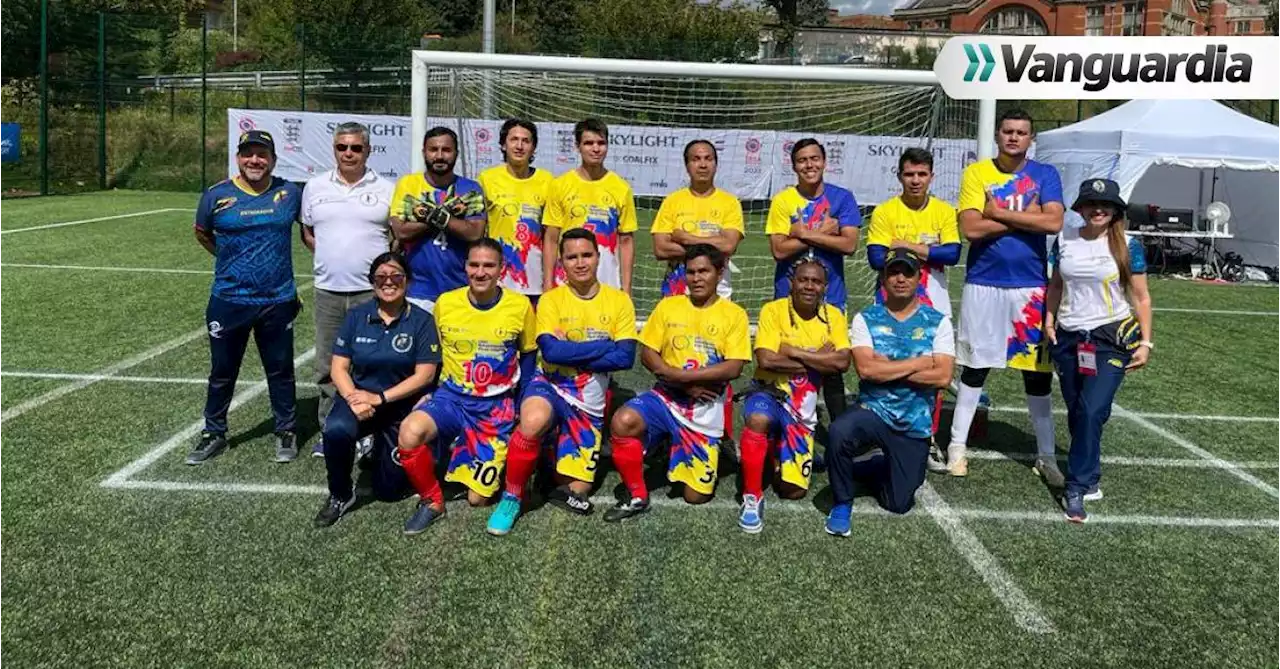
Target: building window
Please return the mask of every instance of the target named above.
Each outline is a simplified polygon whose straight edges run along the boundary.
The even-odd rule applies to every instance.
[[[990,34],[1019,35],[1048,35],[1046,26],[1037,13],[1024,7],[1010,6],[996,11],[988,16],[978,32]]]
[[[942,31],[951,31],[951,18],[952,17],[948,16],[941,19],[939,26]]]
[[[1235,22],[1233,29],[1234,33],[1242,35],[1250,33],[1250,21],[1244,20]]]
[[[1104,7],[1100,5],[1096,5],[1086,7],[1085,36],[1100,36],[1104,34]]]
[[[1145,34],[1144,26],[1145,2],[1128,2],[1123,4],[1122,36],[1141,36]]]

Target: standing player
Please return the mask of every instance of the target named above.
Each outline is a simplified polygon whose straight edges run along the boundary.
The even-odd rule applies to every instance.
[[[754,383],[746,392],[741,450],[743,497],[738,526],[748,533],[759,533],[763,527],[763,472],[767,456],[773,454],[778,465],[774,488],[780,497],[792,499],[802,498],[809,487],[814,451],[813,432],[817,424],[816,395],[823,375],[842,374],[850,367],[848,328],[843,312],[825,303],[826,270],[816,259],[802,258],[792,272],[791,296],[765,304],[759,316],[755,346],[756,370]]]
[[[658,378],[654,388],[627,402],[613,417],[610,429],[614,463],[632,498],[605,512],[605,521],[617,522],[650,510],[643,469],[645,452],[665,441],[670,441],[668,481],[683,484],[684,500],[696,505],[710,500],[717,476],[719,446],[725,431],[724,408],[728,383],[739,376],[751,353],[747,314],[741,307],[717,295],[716,288],[725,266],[724,254],[711,245],[692,245],[685,257],[689,294],[669,297],[659,301],[640,334],[642,364]]]
[[[277,160],[272,136],[265,131],[253,130],[240,134],[236,156],[239,174],[206,189],[197,208],[194,233],[199,244],[216,258],[214,276],[206,312],[211,362],[204,413],[205,429],[185,461],[190,465],[199,465],[226,449],[227,416],[250,333],[254,336],[266,376],[275,426],[277,463],[296,459],[296,392],[293,358],[293,321],[300,309],[292,267],[291,228],[300,215],[301,197],[297,185],[271,174]]]
[[[798,181],[773,198],[766,224],[772,254],[776,261],[774,300],[790,295],[790,272],[796,261],[806,256],[816,258],[828,272],[826,302],[845,312],[847,308],[847,294],[844,276],[844,257],[853,254],[856,248],[861,217],[856,200],[851,192],[838,186],[824,183],[826,150],[815,138],[803,138],[793,145],[790,157]],[[843,375],[824,376],[823,393],[829,415],[833,418],[843,412],[846,405]]]
[[[504,273],[501,281],[504,288],[526,295],[535,306],[543,290],[543,233],[542,218],[548,190],[553,178],[549,172],[531,166],[538,139],[536,125],[526,120],[513,118],[504,122],[499,133],[499,142],[505,163],[487,169],[479,175],[478,181],[486,197],[490,235],[502,244],[504,257]]]
[[[599,254],[595,235],[584,229],[571,229],[559,238],[560,255],[567,282],[545,294],[537,310],[537,342],[541,355],[537,374],[524,393],[519,412],[519,427],[512,436],[506,479],[506,490],[488,522],[488,533],[505,536],[513,527],[545,437],[552,437],[557,488],[551,493],[550,502],[580,515],[588,515],[593,508],[587,498],[597,470],[610,372],[632,368],[636,347],[635,307],[624,292],[601,284],[597,277]]]
[[[543,293],[560,283],[563,270],[557,267],[558,238],[562,231],[575,228],[586,228],[595,234],[600,250],[599,276],[602,283],[631,295],[634,257],[634,233],[637,228],[636,213],[632,189],[627,182],[603,165],[608,152],[608,127],[597,119],[585,119],[574,126],[574,136],[581,159],[580,166],[556,178],[551,184],[544,220]]]
[[[948,467],[953,476],[967,476],[966,443],[988,370],[1008,367],[1022,371],[1028,407],[1036,437],[1038,455],[1034,467],[1052,487],[1061,488],[1065,481],[1056,463],[1053,420],[1051,409],[1052,365],[1042,329],[1045,307],[1048,238],[1062,230],[1064,209],[1060,176],[1054,167],[1025,158],[1033,138],[1033,121],[1025,111],[1009,110],[1000,117],[995,138],[999,154],[995,159],[973,163],[963,173],[959,205],[960,230],[970,242],[958,333],[957,358],[962,368],[948,450]]]
[[[531,376],[534,366],[534,313],[527,297],[501,288],[502,245],[488,237],[472,243],[466,262],[468,286],[440,295],[435,314],[443,360],[439,389],[406,418],[399,431],[399,453],[407,476],[420,497],[417,509],[404,525],[405,534],[419,534],[444,514],[443,495],[435,474],[435,456],[442,456],[453,445],[445,479],[468,487],[468,502],[475,507],[490,502],[499,489],[499,478],[506,459],[507,444],[514,428],[517,384]]]
[[[668,262],[668,272],[662,284],[661,295],[665,297],[688,293],[683,260],[688,248],[695,244],[705,243],[717,247],[728,259],[735,253],[745,233],[741,202],[732,194],[717,188],[714,181],[718,165],[718,154],[710,140],[693,140],[686,145],[683,153],[686,170],[690,178],[689,186],[672,193],[663,200],[651,229],[655,258]],[[730,272],[725,271],[716,290],[721,297],[731,298]]]
[[[929,190],[933,177],[933,156],[927,149],[909,148],[903,152],[898,161],[898,178],[902,186],[902,195],[875,206],[867,233],[867,255],[870,266],[879,274],[890,251],[897,248],[905,248],[927,262],[919,280],[918,296],[923,304],[931,306],[948,317],[952,315],[945,268],[959,263],[961,247],[955,209],[944,201],[930,195]],[[937,472],[947,472],[947,467],[936,445],[931,445],[929,468]],[[933,416],[935,433],[941,411],[942,393],[938,393],[935,399]],[[875,298],[876,304],[883,304],[885,293],[884,286],[878,286]]]
[[[409,302],[433,313],[435,302],[441,294],[468,284],[467,274],[464,268],[470,243],[483,237],[486,224],[483,193],[479,183],[454,174],[458,151],[457,134],[449,128],[438,126],[427,131],[424,137],[423,152],[426,172],[406,175],[397,182],[391,205],[391,225],[410,265]]]

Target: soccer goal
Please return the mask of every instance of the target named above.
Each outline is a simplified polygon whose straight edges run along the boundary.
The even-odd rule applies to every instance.
[[[717,186],[736,195],[742,201],[748,233],[732,262],[733,298],[753,315],[772,295],[774,264],[763,229],[771,197],[796,181],[788,159],[791,147],[799,138],[814,137],[824,144],[827,154],[827,181],[852,189],[868,222],[872,206],[899,193],[896,171],[898,155],[907,147],[928,147],[935,155],[934,194],[955,203],[963,167],[990,154],[994,125],[994,101],[962,101],[946,98],[932,71],[875,69],[857,67],[724,64],[414,51],[412,73],[413,170],[424,169],[417,143],[431,125],[448,125],[460,134],[460,173],[471,175],[502,161],[497,132],[504,119],[518,116],[537,123],[540,135],[533,165],[559,175],[579,164],[572,129],[576,121],[591,117],[610,124],[610,153],[605,165],[629,181],[636,195],[639,223],[633,292],[639,317],[643,319],[658,301],[665,264],[652,257],[648,228],[664,196],[688,184],[681,149],[692,139],[711,139],[719,151]],[[851,310],[869,302],[875,280],[860,246],[846,264]]]

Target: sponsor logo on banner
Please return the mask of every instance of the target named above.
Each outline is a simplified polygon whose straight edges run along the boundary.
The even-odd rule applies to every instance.
[[[968,36],[948,39],[933,66],[946,95],[958,99],[1276,99],[1280,94],[1280,37],[1022,37]]]
[[[562,165],[574,163],[576,154],[576,143],[572,129],[558,129],[556,133],[556,142],[557,150],[556,163]]]
[[[241,117],[239,121],[238,126],[241,131],[246,132],[255,128],[255,123],[251,117]]]
[[[302,150],[301,144],[302,134],[302,124],[303,120],[300,118],[285,118],[284,120],[285,151],[298,152]]]
[[[610,135],[609,140],[610,146],[620,146],[662,148],[679,148],[679,137],[674,134],[653,134],[623,133],[615,132]]]

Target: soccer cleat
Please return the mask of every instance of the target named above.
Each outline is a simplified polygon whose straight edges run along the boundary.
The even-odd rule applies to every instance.
[[[278,463],[286,463],[294,461],[298,455],[298,449],[296,435],[291,431],[282,431],[276,433],[276,447],[274,461]]]
[[[185,461],[187,465],[199,465],[216,456],[226,449],[228,444],[224,434],[206,431],[201,434],[199,442],[190,451]]]
[[[605,512],[604,517],[604,522],[619,522],[639,515],[648,512],[650,508],[650,504],[648,499],[636,497],[626,502],[620,503]]]
[[[1059,468],[1056,459],[1051,457],[1041,455],[1037,457],[1033,465],[1033,472],[1040,476],[1049,487],[1056,489],[1063,489],[1065,486],[1065,478]]]
[[[1097,485],[1094,485],[1087,490],[1083,495],[1083,501],[1099,501],[1103,499],[1103,493]]]
[[[414,513],[406,522],[404,526],[403,533],[408,536],[416,535],[425,531],[432,523],[445,516],[445,511],[443,506],[438,509],[432,507],[429,502],[419,501],[416,509]]]
[[[927,461],[927,467],[928,471],[936,473],[945,473],[949,472],[947,462],[939,447],[935,444],[931,444]]]
[[[950,444],[947,450],[947,471],[954,477],[965,477],[968,473],[967,448],[965,444]]]
[[[366,436],[358,440],[356,446],[356,460],[362,460],[368,457],[372,453],[374,445],[374,435],[366,435]]]
[[[750,534],[760,533],[763,528],[763,514],[764,500],[750,494],[743,494],[742,502],[738,524],[743,531]]]
[[[594,509],[593,504],[585,497],[575,494],[565,486],[558,486],[549,492],[547,500],[552,505],[580,516],[590,515]]]
[[[353,493],[349,499],[345,501],[339,499],[333,495],[329,495],[325,504],[315,517],[313,523],[316,528],[323,528],[331,526],[337,522],[355,503],[356,497],[353,490]]]
[[[325,456],[324,446],[323,439],[319,439],[316,443],[312,448],[310,453],[312,458],[324,458]]]
[[[1083,494],[1078,492],[1067,492],[1063,497],[1065,517],[1068,521],[1079,524],[1087,522],[1088,516],[1085,510]]]
[[[489,517],[486,529],[488,534],[496,536],[504,536],[511,531],[520,513],[521,505],[520,499],[510,493],[504,492],[499,503]]]
[[[827,533],[833,536],[846,537],[851,536],[851,526],[852,504],[850,501],[845,503],[837,503],[831,510],[826,520],[824,528]]]

